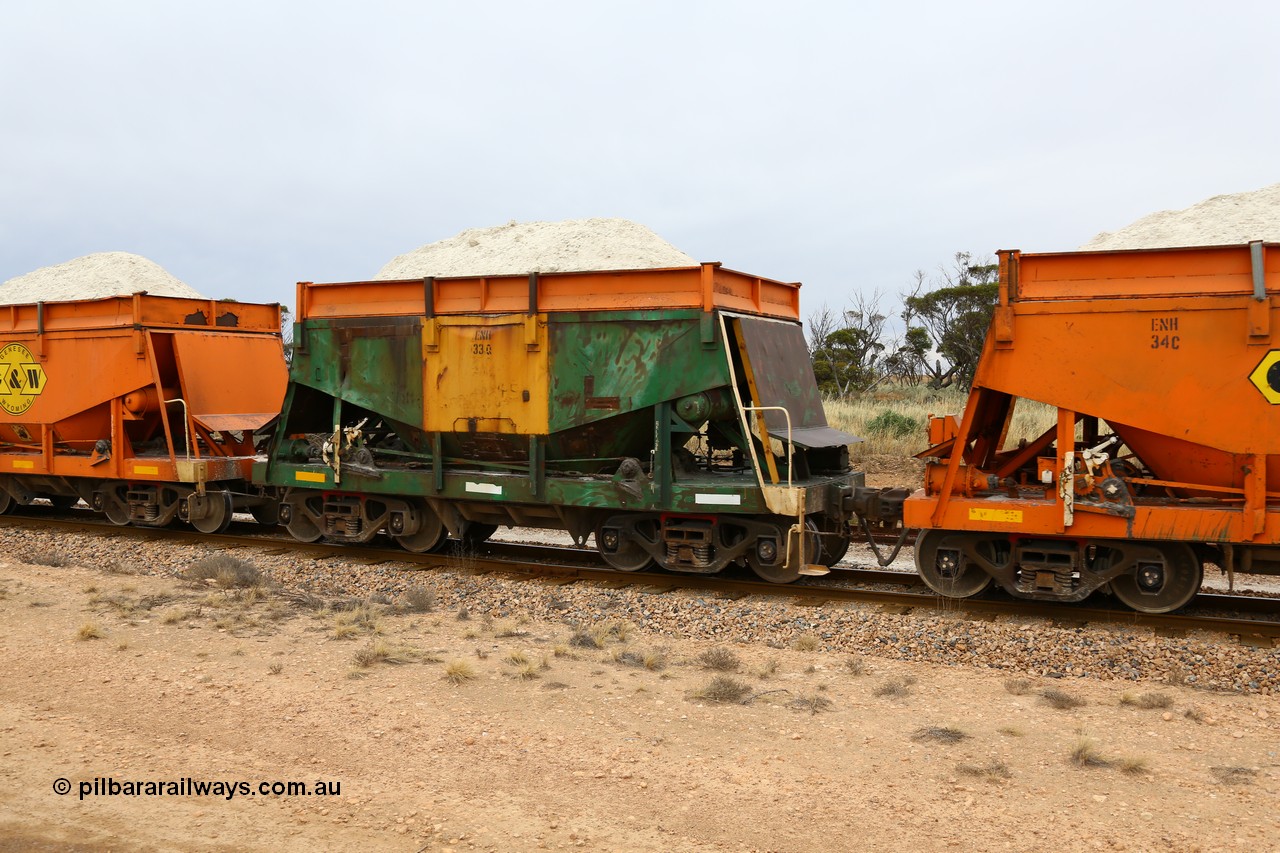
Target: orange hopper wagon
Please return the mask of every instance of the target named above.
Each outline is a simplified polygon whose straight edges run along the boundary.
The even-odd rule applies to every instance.
[[[994,582],[1017,597],[1075,602],[1100,589],[1140,612],[1164,612],[1183,606],[1198,592],[1206,562],[1227,572],[1280,573],[1280,246],[1255,243],[1238,246],[1049,254],[1000,253],[1000,299],[963,416],[932,419],[924,488],[901,502],[903,524],[923,530],[916,547],[917,568],[934,591],[957,598],[977,594]],[[1014,410],[1023,401],[1037,401],[1055,408],[1057,423],[1032,441],[1005,440]]]
[[[280,306],[138,295],[89,300],[0,306],[0,513],[44,497],[56,507],[70,507],[81,499],[116,523],[161,526],[179,518],[208,533],[226,528],[233,511],[248,511],[261,521],[273,523],[278,509],[274,497],[250,485],[255,433],[277,416],[287,380],[281,340]]]

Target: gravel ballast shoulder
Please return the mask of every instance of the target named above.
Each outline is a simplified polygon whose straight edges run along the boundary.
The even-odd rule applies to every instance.
[[[380,597],[392,601],[417,585],[432,590],[438,611],[467,610],[472,617],[523,618],[574,627],[619,620],[652,637],[787,647],[804,637],[830,653],[865,654],[894,660],[980,668],[1052,678],[1088,678],[1185,684],[1207,689],[1266,694],[1280,693],[1280,649],[1251,647],[1226,636],[1195,632],[1184,637],[1162,637],[1151,629],[1112,625],[1063,626],[1041,619],[978,621],[954,612],[916,610],[902,615],[862,604],[802,606],[787,598],[752,596],[733,601],[697,591],[675,590],[655,595],[635,586],[618,589],[587,581],[557,584],[473,571],[463,557],[451,568],[426,570],[406,563],[371,564],[357,557],[309,559],[252,546],[229,549],[7,527],[0,530],[0,541],[12,559],[36,563],[40,555],[57,554],[78,565],[133,573],[177,576],[194,562],[215,553],[229,553],[260,568],[274,585],[332,599]]]

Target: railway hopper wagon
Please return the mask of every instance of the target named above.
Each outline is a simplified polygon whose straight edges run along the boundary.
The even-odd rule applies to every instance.
[[[963,417],[932,418],[924,487],[900,504],[905,525],[923,529],[916,546],[917,568],[928,585],[945,596],[969,597],[995,583],[1016,597],[1076,602],[1101,589],[1140,612],[1165,612],[1184,606],[1200,589],[1204,564],[1213,563],[1234,579],[1234,572],[1276,573],[1280,568],[1280,246],[1257,243],[1237,246],[1051,254],[1000,253],[999,301]],[[1049,404],[1057,414],[1053,425],[1033,441],[1006,441],[1011,415],[1024,400]]]
[[[296,539],[362,542],[387,534],[412,552],[436,549],[448,538],[482,542],[500,525],[565,529],[581,547],[591,538],[609,565],[627,571],[658,565],[677,572],[711,573],[743,561],[771,582],[825,572],[847,549],[851,494],[862,478],[850,469],[847,444],[857,439],[827,426],[799,322],[798,287],[705,264],[685,268],[299,285],[290,382],[276,434],[255,481],[281,489],[281,518]]]
[[[273,496],[251,485],[255,433],[277,416],[287,380],[278,306],[155,296],[139,293],[126,297],[0,306],[0,513],[42,497],[57,507],[70,507],[81,499],[119,525],[163,526],[180,519],[207,533],[224,529],[237,509],[274,524],[277,506]]]

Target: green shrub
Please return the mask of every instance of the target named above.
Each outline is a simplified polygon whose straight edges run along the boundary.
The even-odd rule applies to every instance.
[[[923,432],[923,423],[914,418],[886,408],[866,423],[866,431],[873,434],[900,438]]]

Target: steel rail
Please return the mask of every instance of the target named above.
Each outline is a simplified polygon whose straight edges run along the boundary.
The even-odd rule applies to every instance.
[[[242,534],[204,534],[193,530],[114,525],[106,522],[46,518],[31,514],[0,515],[0,526],[72,530],[98,535],[219,545],[230,549],[249,548],[276,549],[328,558],[343,557],[362,563],[400,562],[435,568],[461,568],[478,573],[500,573],[518,577],[545,577],[582,580],[635,586],[655,592],[678,589],[700,590],[731,599],[748,596],[789,597],[808,603],[858,602],[917,610],[1022,618],[1043,618],[1062,624],[1104,623],[1178,631],[1199,630],[1266,640],[1280,638],[1280,600],[1201,593],[1195,600],[1196,610],[1250,611],[1270,615],[1270,620],[1200,613],[1146,614],[1126,609],[1033,601],[1003,597],[951,599],[929,591],[883,590],[822,585],[814,581],[786,584],[711,575],[678,574],[655,571],[623,572],[599,565],[592,550],[489,542],[477,548],[452,547],[437,553],[416,553],[399,549],[320,542],[303,543],[286,536],[249,536]],[[914,585],[916,577],[909,573],[872,571],[875,583]],[[500,558],[492,552],[520,553],[520,562]],[[570,562],[576,554],[592,562]],[[539,555],[548,562],[529,561]]]

